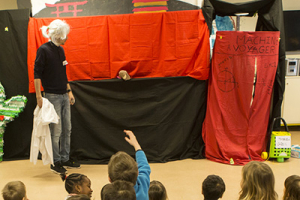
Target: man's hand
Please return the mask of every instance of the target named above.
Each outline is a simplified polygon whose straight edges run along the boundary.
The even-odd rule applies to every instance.
[[[71,105],[74,105],[75,103],[75,99],[72,93],[72,92],[71,90],[68,94],[69,98],[69,101]]]
[[[142,149],[141,148],[135,136],[132,131],[128,130],[124,130],[124,131],[128,137],[125,137],[125,140],[131,145],[135,148],[135,151],[140,150],[138,149]]]
[[[37,101],[37,105],[41,108],[42,108],[43,102],[43,100],[41,96],[37,97],[36,96]]]

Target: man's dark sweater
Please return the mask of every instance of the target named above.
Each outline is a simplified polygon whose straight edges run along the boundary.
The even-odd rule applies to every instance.
[[[68,81],[66,73],[66,65],[63,65],[63,62],[66,60],[64,51],[61,46],[57,46],[51,41],[40,46],[37,52],[34,69],[34,79],[41,79],[42,85],[46,93],[62,94],[66,93],[67,85]]]

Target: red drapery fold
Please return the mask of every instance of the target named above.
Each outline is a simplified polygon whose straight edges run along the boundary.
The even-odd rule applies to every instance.
[[[70,25],[71,29],[68,40],[64,46],[66,57],[69,64],[67,67],[67,73],[69,81],[84,80],[98,80],[115,78],[120,70],[127,70],[132,78],[151,77],[160,77],[189,76],[199,80],[207,80],[209,71],[209,32],[201,10],[195,10],[191,11],[181,11],[162,13],[131,14],[104,16],[82,17],[62,18]],[[43,25],[48,25],[55,18],[31,18],[29,22],[28,35],[28,60],[29,92],[35,92],[33,72],[37,48],[48,40],[42,36],[40,29]]]
[[[211,77],[209,81],[207,107],[206,117],[204,121],[202,134],[206,147],[205,154],[208,159],[215,161],[229,164],[231,159],[237,165],[244,164],[252,160],[261,160],[261,153],[266,150],[266,138],[268,123],[270,112],[270,103],[275,75],[278,62],[279,38],[279,32],[243,32],[221,31],[217,33],[212,62]],[[255,73],[256,75],[256,82],[254,87]]]

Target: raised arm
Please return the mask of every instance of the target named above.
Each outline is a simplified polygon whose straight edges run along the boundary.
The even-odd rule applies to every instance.
[[[132,131],[128,130],[124,130],[124,131],[128,137],[125,137],[125,140],[131,145],[135,148],[135,151],[140,150],[141,150],[141,147],[138,142],[135,136]]]

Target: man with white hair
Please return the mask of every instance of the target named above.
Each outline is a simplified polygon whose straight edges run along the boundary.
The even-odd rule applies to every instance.
[[[71,120],[70,105],[74,105],[75,101],[66,73],[66,67],[67,63],[64,51],[64,49],[60,46],[65,44],[70,28],[68,24],[62,20],[56,19],[49,24],[49,26],[43,26],[41,29],[44,37],[49,38],[50,41],[40,46],[37,52],[34,68],[34,82],[36,93],[37,105],[41,108],[43,105],[41,90],[41,83],[44,89],[44,97],[48,99],[53,105],[57,114],[60,119],[58,124],[50,123],[50,128],[52,144],[54,165],[50,167],[52,171],[59,174],[64,174],[67,170],[63,167],[65,166],[69,168],[80,168],[80,164],[70,160],[69,156],[70,148],[71,124]]]

